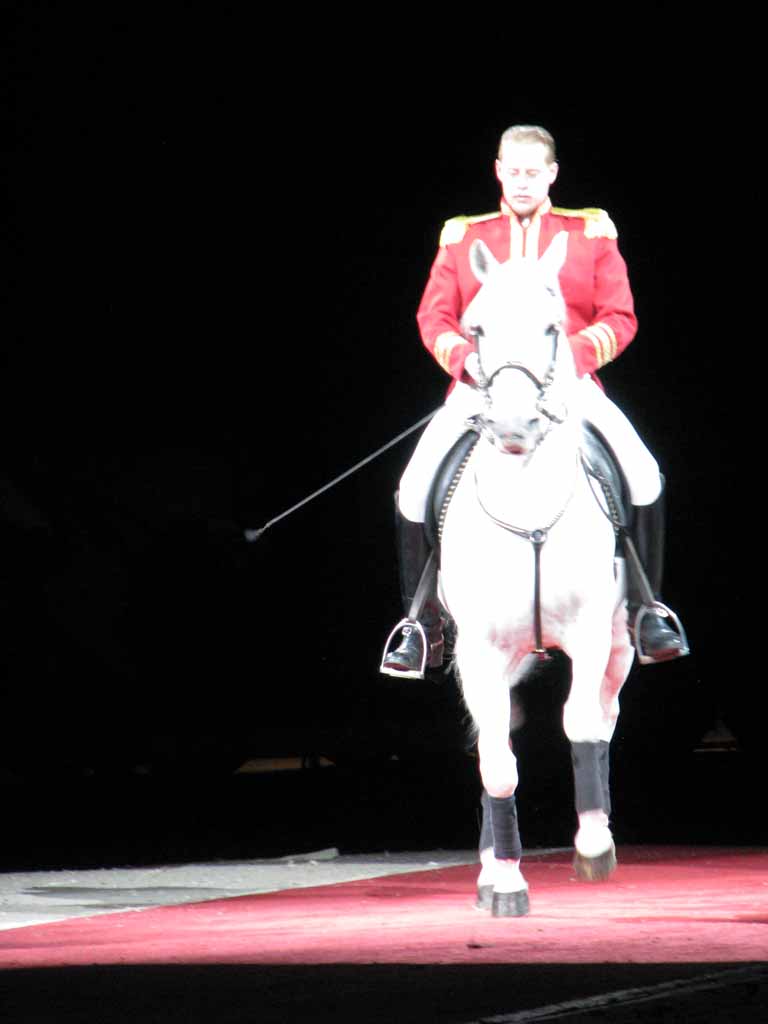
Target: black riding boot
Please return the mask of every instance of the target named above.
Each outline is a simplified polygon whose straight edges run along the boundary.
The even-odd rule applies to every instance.
[[[431,553],[425,532],[424,524],[408,520],[400,512],[396,501],[396,531],[401,593],[406,617],[391,634],[380,668],[381,673],[408,678],[424,678],[424,667],[439,668],[443,661],[443,623],[436,593],[437,567],[431,567],[424,599],[417,619],[411,619],[412,604]],[[396,649],[390,651],[389,646],[399,634],[402,640]]]
[[[663,569],[665,516],[663,489],[657,500],[650,505],[633,507],[633,525],[630,535],[646,575],[651,593],[628,557],[627,595],[630,632],[641,663],[645,664],[662,662],[689,654],[685,633],[678,619],[660,600]]]

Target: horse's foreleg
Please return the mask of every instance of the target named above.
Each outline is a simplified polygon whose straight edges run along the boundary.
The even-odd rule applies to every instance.
[[[528,912],[527,885],[520,870],[522,847],[518,825],[515,796],[518,781],[517,764],[510,742],[510,691],[504,676],[504,659],[500,652],[488,653],[482,665],[462,666],[459,652],[459,665],[465,701],[478,729],[478,748],[481,778],[483,783],[483,824],[480,841],[481,871],[478,880],[478,906],[491,909],[493,916],[520,916]],[[486,685],[473,687],[467,680],[483,680]]]
[[[478,739],[481,778],[483,782],[483,827],[481,831],[481,873],[477,883],[481,902],[488,897],[488,884],[493,886],[493,915],[509,916],[509,912],[502,912],[501,904],[506,902],[500,895],[528,891],[520,870],[522,848],[517,815],[515,794],[518,782],[517,763],[510,744],[508,708],[509,696],[507,691],[506,697],[507,715],[500,720],[489,719],[487,728],[480,728]],[[528,910],[517,910],[518,914]]]
[[[608,877],[616,866],[615,849],[609,823],[611,809],[610,790],[609,746],[615,727],[618,710],[617,688],[610,682],[606,686],[611,640],[604,645],[596,644],[591,649],[571,652],[573,671],[571,691],[564,707],[563,719],[564,729],[571,745],[576,810],[578,815],[579,827],[575,837],[576,854],[573,866],[580,877],[589,880],[599,880]]]
[[[610,654],[600,689],[600,701],[603,715],[610,731],[609,740],[615,728],[619,713],[619,695],[632,667],[635,653],[629,638],[628,621],[626,603],[622,601],[617,607],[613,616]]]
[[[579,826],[575,839],[576,854],[574,860],[574,867],[580,878],[595,881],[607,878],[616,867],[615,847],[609,825],[611,807],[610,792],[609,743],[603,740],[571,742],[571,754],[573,769],[576,804]]]
[[[576,855],[574,866],[579,876],[587,880],[600,880],[610,876],[616,865],[615,848],[609,826],[611,812],[609,746],[619,714],[619,694],[632,666],[634,651],[628,639],[626,606],[623,602],[617,607],[613,618],[610,656],[602,680],[599,693],[599,709],[591,727],[591,735],[601,737],[596,739],[577,739],[571,736],[571,746],[577,811],[579,819],[579,828],[575,839]],[[574,731],[580,728],[589,735],[588,716],[584,716],[580,724],[572,720],[569,725]]]
[[[477,883],[477,909],[491,909],[493,916],[521,916],[528,913],[529,906],[527,885],[520,869],[522,846],[519,833],[515,796],[503,797],[491,797],[485,789],[482,796],[483,823],[481,831],[480,846],[481,871]]]

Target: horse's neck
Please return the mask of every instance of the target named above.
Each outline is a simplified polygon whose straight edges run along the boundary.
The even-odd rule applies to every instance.
[[[501,453],[488,444],[482,444],[476,458],[475,475],[478,496],[484,507],[494,515],[522,529],[529,530],[545,527],[569,501],[575,486],[579,463],[580,423],[570,418],[563,424],[554,426],[535,451],[526,459]]]

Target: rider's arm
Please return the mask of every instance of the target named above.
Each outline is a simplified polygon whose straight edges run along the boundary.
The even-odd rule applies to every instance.
[[[455,258],[454,245],[440,247],[434,262],[417,313],[417,321],[422,340],[426,348],[444,370],[455,380],[461,380],[464,374],[464,364],[467,357],[474,349],[474,345],[463,336],[460,329],[461,301]]]
[[[634,338],[637,330],[637,321],[625,262],[619,251],[616,238],[602,237],[592,240],[593,262],[591,270],[592,292],[591,309],[584,310],[583,323],[572,323],[569,339],[574,354],[579,375],[592,374],[616,358]]]

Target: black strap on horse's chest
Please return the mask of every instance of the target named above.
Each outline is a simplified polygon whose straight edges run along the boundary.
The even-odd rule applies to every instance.
[[[530,530],[522,529],[497,518],[483,505],[480,495],[476,493],[477,500],[485,514],[497,525],[506,531],[531,543],[534,551],[534,605],[533,610],[535,647],[533,653],[537,655],[540,660],[549,660],[549,655],[543,644],[543,636],[541,602],[541,552],[551,530],[561,519],[568,507],[575,491],[575,482],[574,488],[564,505],[547,527]]]

